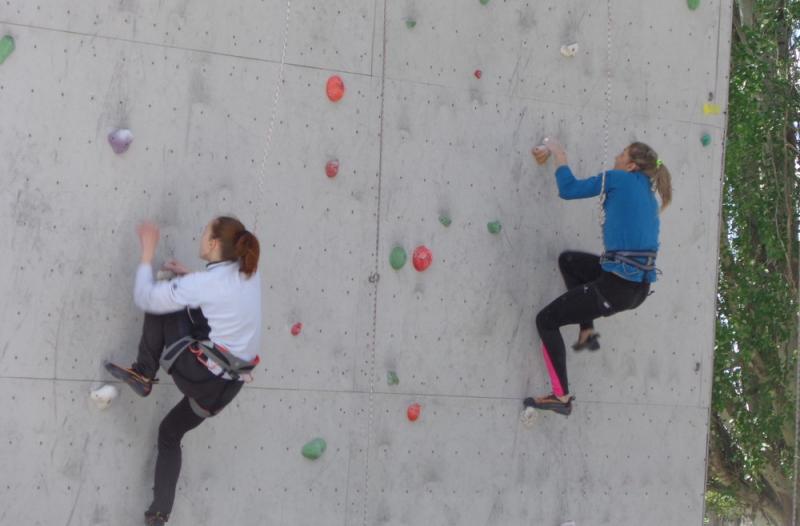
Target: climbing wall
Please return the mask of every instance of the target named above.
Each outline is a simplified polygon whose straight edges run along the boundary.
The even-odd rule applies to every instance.
[[[5,0],[0,9],[0,88],[0,231],[5,232],[5,255],[0,260],[0,449],[0,524],[137,525],[150,498],[158,422],[180,397],[168,378],[145,400],[124,389],[106,410],[98,408],[88,395],[109,380],[103,361],[132,362],[142,321],[130,294],[138,255],[136,222],[151,217],[163,227],[158,262],[174,256],[199,270],[196,245],[204,224],[216,214],[236,213],[261,238],[264,312],[263,360],[253,383],[220,415],[186,436],[177,501],[170,524],[315,525],[701,525],[712,361],[719,203],[729,59],[731,0],[502,1],[498,0],[290,0],[65,2],[54,0]],[[536,312],[564,290],[555,264],[562,249],[601,250],[596,201],[559,201],[551,166],[538,167],[528,151],[547,134],[564,142],[576,173],[586,177],[610,166],[616,153],[634,139],[652,144],[674,176],[675,201],[662,217],[661,279],[640,309],[597,322],[604,349],[567,356],[572,390],[577,397],[571,417],[543,413],[527,424],[520,421],[521,399],[550,390],[533,322]],[[317,461],[300,455],[304,443],[321,436],[328,447]],[[577,331],[563,330],[569,343]]]

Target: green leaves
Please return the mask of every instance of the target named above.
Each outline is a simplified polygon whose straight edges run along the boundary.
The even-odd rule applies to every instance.
[[[718,425],[712,434],[712,447],[724,453],[725,463],[710,463],[709,481],[717,481],[714,489],[727,488],[731,493],[716,493],[724,504],[733,494],[740,502],[763,503],[764,508],[774,505],[778,514],[787,513],[769,497],[791,489],[791,474],[794,449],[794,377],[797,343],[798,217],[800,213],[800,179],[795,167],[797,140],[793,126],[800,117],[800,97],[791,79],[798,79],[798,65],[789,59],[789,35],[800,30],[800,1],[761,0],[754,2],[754,24],[750,27],[734,26],[722,215],[712,411]]]

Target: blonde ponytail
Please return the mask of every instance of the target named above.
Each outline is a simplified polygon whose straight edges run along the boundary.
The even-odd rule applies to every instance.
[[[656,152],[649,145],[639,142],[634,142],[628,148],[628,155],[632,162],[635,163],[640,170],[651,179],[654,190],[657,191],[661,200],[661,209],[662,211],[671,203],[672,197],[671,173],[659,158]]]

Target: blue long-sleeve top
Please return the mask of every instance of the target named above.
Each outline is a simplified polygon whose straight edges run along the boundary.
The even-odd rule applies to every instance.
[[[603,227],[603,238],[606,251],[648,251],[657,252],[659,247],[659,206],[652,189],[650,177],[641,172],[628,172],[620,170],[610,170],[606,172],[605,187],[606,198],[603,205],[605,212],[605,221]],[[561,165],[555,172],[560,197],[564,199],[580,199],[598,196],[601,191],[603,173],[584,179],[577,179],[567,165]],[[643,271],[626,264],[611,262],[603,262],[602,268],[627,280],[641,282]],[[656,281],[656,271],[648,271],[644,281],[651,282]]]

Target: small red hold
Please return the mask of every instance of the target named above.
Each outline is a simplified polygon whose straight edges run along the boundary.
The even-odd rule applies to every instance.
[[[303,325],[299,322],[296,322],[291,328],[291,333],[293,336],[297,336],[301,333]]]
[[[476,69],[478,70],[475,70],[474,75],[477,79],[481,79],[482,75],[482,71],[480,69]]]
[[[339,166],[339,161],[334,159],[327,162],[325,168],[326,175],[330,178],[334,178],[338,174]]]
[[[407,410],[407,416],[410,421],[414,422],[419,418],[421,411],[421,407],[419,403],[414,403],[409,406]]]
[[[342,79],[338,75],[334,75],[328,79],[326,89],[328,98],[333,102],[338,102],[344,95],[345,91],[345,87]]]
[[[427,247],[423,246],[419,246],[414,250],[412,258],[414,268],[418,271],[422,272],[429,268],[432,263],[432,253]]]

